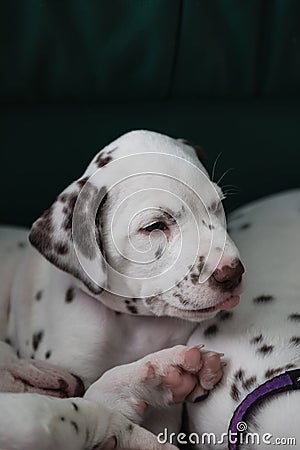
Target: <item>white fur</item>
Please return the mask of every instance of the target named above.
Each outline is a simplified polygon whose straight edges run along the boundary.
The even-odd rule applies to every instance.
[[[237,249],[227,234],[221,202],[222,196],[221,190],[209,180],[207,173],[192,147],[178,140],[152,132],[135,131],[121,137],[102,150],[93,160],[81,178],[70,185],[55,201],[50,212],[36,221],[31,231],[30,241],[41,253],[27,244],[27,230],[8,228],[1,229],[0,248],[1,263],[0,275],[1,331],[3,340],[8,337],[15,351],[19,352],[20,358],[45,360],[47,352],[51,351],[50,363],[55,364],[80,377],[87,388],[110,368],[137,360],[147,354],[163,348],[186,342],[197,322],[213,317],[215,312],[202,312],[198,310],[219,304],[238,291],[224,292],[210,284],[210,276],[214,269],[229,265],[239,257]],[[45,413],[37,414],[36,408],[47,408],[50,401],[33,397],[28,398],[30,413],[35,421],[43,420]],[[144,229],[167,212],[167,232],[146,233]],[[72,231],[65,225],[72,196],[76,197]],[[99,204],[99,199],[107,190],[108,198],[100,215],[99,224],[95,227],[95,217]],[[32,335],[40,330],[44,331],[43,337],[36,350],[32,349]],[[110,163],[99,169],[99,158],[111,159]],[[14,408],[23,403],[23,397],[13,397]],[[102,241],[106,264],[99,250],[99,235]],[[66,292],[72,288],[72,302],[66,302]],[[190,276],[191,272],[203,282],[192,283]],[[202,272],[199,268],[200,256],[206,261]],[[89,180],[83,187],[79,181],[88,176]],[[10,395],[2,399],[9,408]],[[112,292],[101,292],[101,286]],[[57,400],[51,414],[56,412]],[[186,303],[179,302],[179,294]],[[35,448],[30,440],[29,448]],[[37,300],[37,295],[42,292],[41,298]],[[125,302],[129,296],[130,306]],[[138,264],[131,260],[138,258]],[[12,309],[7,312],[9,303]]]
[[[270,369],[283,368],[278,373],[284,372],[286,366],[290,364],[300,367],[300,345],[294,345],[290,342],[291,338],[300,336],[300,322],[287,318],[291,314],[300,314],[300,279],[299,275],[300,259],[300,190],[294,190],[261,200],[241,208],[233,213],[229,221],[231,234],[239,248],[246,270],[243,293],[240,304],[232,312],[232,317],[222,321],[217,318],[199,325],[189,340],[189,345],[201,342],[216,351],[225,352],[225,359],[228,363],[223,380],[209,397],[200,404],[189,404],[188,408],[190,432],[213,432],[219,437],[226,432],[233,412],[243,398],[254,388],[266,381],[266,371]],[[258,411],[248,420],[249,431],[272,434],[272,442],[281,437],[296,437],[297,445],[285,445],[284,448],[297,448],[300,444],[299,418],[300,412],[300,392],[294,391],[276,396],[262,404]],[[241,382],[235,381],[234,375],[240,369],[244,370],[246,379],[255,375],[256,380],[249,390],[243,387]],[[230,393],[234,383],[240,391],[240,401],[233,400]],[[205,330],[212,325],[217,325],[218,329],[216,335],[205,336]],[[262,295],[272,295],[273,300],[258,303],[252,300]],[[273,350],[265,355],[258,350],[264,345],[274,346]],[[241,447],[254,449],[267,448],[271,446],[261,444]],[[199,448],[226,448],[226,444],[212,446],[199,446]],[[256,345],[250,341],[261,335],[262,339]]]

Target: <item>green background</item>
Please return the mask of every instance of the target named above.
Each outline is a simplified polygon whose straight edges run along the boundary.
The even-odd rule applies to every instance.
[[[81,174],[91,158],[100,148],[126,131],[139,128],[151,129],[190,140],[203,146],[210,168],[220,151],[216,172],[216,180],[228,169],[233,168],[223,179],[221,184],[237,186],[239,193],[229,196],[225,203],[228,209],[245,202],[282,189],[299,186],[300,74],[300,0],[21,0],[1,3],[0,25],[1,35],[0,107],[1,189],[1,222],[29,225],[51,202],[66,185]]]

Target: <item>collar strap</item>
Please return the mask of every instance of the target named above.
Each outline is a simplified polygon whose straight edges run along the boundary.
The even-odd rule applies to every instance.
[[[229,439],[228,448],[230,450],[238,450],[239,446],[239,435],[243,432],[239,428],[239,424],[251,410],[255,406],[266,398],[275,394],[292,390],[300,389],[300,369],[294,369],[296,370],[287,371],[267,381],[248,394],[247,396],[236,409],[230,422],[228,433],[228,441]],[[230,436],[233,436],[235,443],[230,443]]]

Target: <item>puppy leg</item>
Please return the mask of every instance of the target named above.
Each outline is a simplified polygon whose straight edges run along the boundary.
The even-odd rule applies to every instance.
[[[155,436],[132,422],[119,413],[112,411],[106,407],[86,400],[77,398],[71,399],[60,399],[34,394],[0,394],[1,407],[0,412],[0,447],[9,450],[93,450],[121,448],[147,450],[175,450],[175,446],[160,444]]]
[[[84,392],[83,384],[79,378],[72,375],[62,368],[40,361],[19,359],[12,348],[4,342],[0,342],[0,392],[7,392],[16,393],[27,392],[44,394],[62,398],[76,396],[82,396]]]
[[[104,404],[111,408],[120,411],[128,418],[139,424],[148,405],[155,407],[165,407],[171,404],[183,402],[194,392],[199,396],[199,388],[203,392],[212,388],[222,378],[222,364],[220,360],[220,355],[211,353],[202,355],[199,347],[190,348],[181,345],[167,349],[148,355],[140,360],[130,364],[116,367],[108,371],[87,390],[85,398]]]

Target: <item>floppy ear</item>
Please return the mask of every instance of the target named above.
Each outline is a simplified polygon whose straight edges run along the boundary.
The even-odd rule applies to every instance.
[[[90,181],[87,176],[74,182],[59,195],[51,207],[43,213],[41,217],[33,224],[29,236],[29,241],[40,253],[58,268],[71,274],[83,282],[93,294],[101,293],[106,283],[106,266],[103,253],[101,234],[101,222],[102,206],[106,198],[106,190],[104,186],[97,186]]]
[[[205,168],[207,168],[206,165],[206,159],[205,154],[203,150],[200,146],[189,141],[188,140],[179,138],[178,140],[184,144],[189,146],[193,148],[198,158]]]

